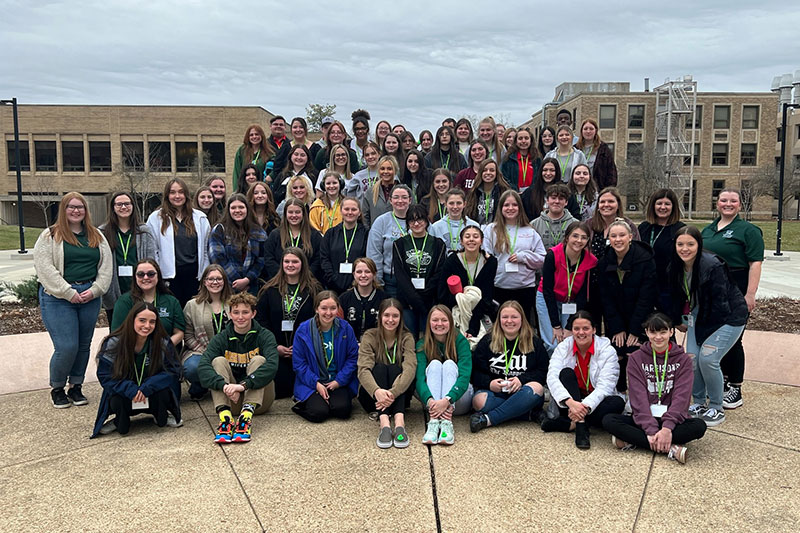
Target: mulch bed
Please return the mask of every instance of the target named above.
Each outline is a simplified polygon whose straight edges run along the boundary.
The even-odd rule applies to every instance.
[[[795,300],[788,298],[775,298],[771,299],[758,300],[758,304],[748,323],[748,329],[766,331],[800,334],[800,300]],[[0,307],[0,336],[5,335],[39,332],[45,331],[38,307],[28,307],[18,303],[2,303]],[[108,327],[105,312],[101,310],[97,323],[97,327]]]

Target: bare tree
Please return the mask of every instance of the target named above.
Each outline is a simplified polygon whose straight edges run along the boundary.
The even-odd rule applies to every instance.
[[[51,222],[49,214],[52,206],[59,201],[59,194],[50,190],[52,182],[52,178],[44,176],[40,173],[36,173],[33,177],[24,178],[26,182],[32,185],[32,188],[25,194],[31,197],[32,202],[41,210],[43,217],[45,227],[50,226]]]
[[[741,206],[747,220],[752,218],[753,211],[757,204],[759,198],[766,197],[774,199],[777,195],[777,182],[775,166],[763,166],[757,168],[755,171],[744,174],[739,166],[739,188],[741,192]]]
[[[664,158],[659,156],[654,149],[644,149],[641,156],[641,165],[636,161],[630,162],[631,156],[627,164],[620,166],[618,172],[619,189],[626,197],[629,204],[634,203],[639,211],[644,211],[650,197],[657,189],[674,187],[675,183],[666,167]]]
[[[306,108],[306,118],[309,132],[317,132],[321,131],[321,125],[324,118],[329,116],[334,117],[336,110],[336,104],[323,104],[311,103]]]
[[[136,150],[132,147],[123,143],[122,150],[122,162],[115,169],[115,174],[120,177],[127,188],[134,196],[133,201],[137,208],[141,219],[146,219],[151,201],[159,196],[162,184],[160,179],[154,175],[152,169],[157,168],[163,163],[164,158],[170,156],[157,145],[151,144],[146,163],[144,153]]]
[[[213,177],[222,177],[224,180],[224,176],[219,173],[212,171],[211,153],[203,149],[203,151],[193,158],[190,166],[191,178],[187,180],[189,185],[194,185],[195,188],[204,184]]]

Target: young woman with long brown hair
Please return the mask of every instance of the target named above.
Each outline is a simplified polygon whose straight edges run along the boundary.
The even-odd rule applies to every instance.
[[[265,178],[265,170],[268,162],[274,155],[274,150],[261,126],[257,124],[252,124],[246,128],[242,145],[238,148],[235,156],[233,172],[233,188],[237,188],[242,169],[247,164],[252,164],[256,166],[260,180]],[[269,184],[272,180],[268,175],[266,180]]]
[[[309,262],[312,274],[318,279],[322,279],[322,273],[319,253],[322,237],[319,232],[311,228],[305,206],[301,200],[295,199],[286,200],[285,212],[281,221],[280,227],[269,235],[266,246],[266,258],[262,278],[268,280],[272,278],[278,273],[280,266],[280,259],[283,255],[283,250],[289,247],[297,247],[302,249]]]

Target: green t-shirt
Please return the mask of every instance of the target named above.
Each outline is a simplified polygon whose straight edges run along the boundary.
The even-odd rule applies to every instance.
[[[703,246],[704,250],[717,254],[733,269],[749,268],[749,262],[764,261],[764,242],[761,229],[754,225],[742,219],[737,215],[732,222],[720,230],[716,229],[721,219],[716,219],[702,230]]]
[[[172,335],[176,329],[181,331],[185,331],[185,317],[178,301],[174,296],[166,294],[158,294],[154,302],[154,306],[158,309],[160,321],[168,335]],[[134,304],[133,299],[130,292],[126,292],[119,298],[115,304],[112,318],[111,331],[116,330],[124,321]]]
[[[125,265],[133,267],[137,264],[136,238],[132,231],[126,232],[118,231],[115,252],[115,259],[117,267]],[[118,276],[118,282],[120,289],[120,293],[124,293],[130,290],[134,276]]]
[[[97,276],[98,265],[100,260],[100,252],[99,248],[93,248],[89,247],[88,238],[84,231],[75,235],[81,246],[75,246],[65,241],[63,242],[64,260],[64,278],[67,282],[72,283],[79,281],[83,281],[94,280]]]

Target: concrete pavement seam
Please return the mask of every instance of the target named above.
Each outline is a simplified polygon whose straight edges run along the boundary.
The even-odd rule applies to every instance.
[[[651,476],[656,455],[655,453],[652,453],[651,462],[642,492],[639,505],[632,529],[632,533],[635,533],[642,510],[649,482]]]
[[[429,465],[431,477],[431,482],[433,502],[434,511],[436,523],[437,533],[442,533],[441,519],[439,510],[437,489],[436,482],[434,460],[431,445],[425,445],[427,448],[429,461]]]
[[[737,434],[715,428],[709,428],[709,431],[711,431],[730,436],[736,437],[758,443],[782,449],[789,451],[800,453],[800,449],[789,446],[774,443],[766,441],[759,440],[755,438]]]

